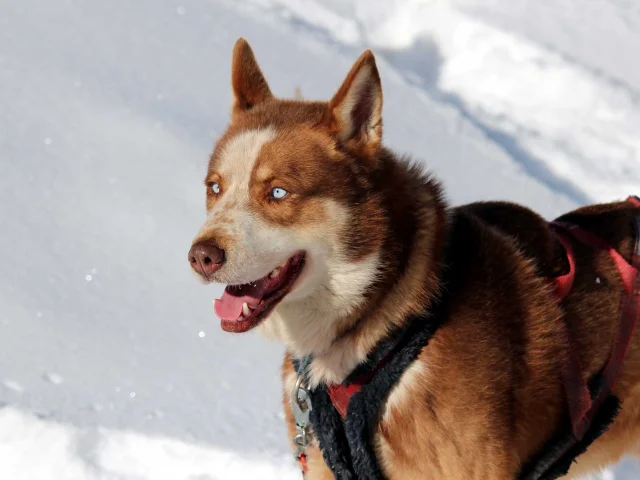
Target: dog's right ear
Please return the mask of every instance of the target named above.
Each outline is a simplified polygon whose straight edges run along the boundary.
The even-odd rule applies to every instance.
[[[234,98],[234,103],[232,113],[232,117],[240,114],[252,108],[256,105],[272,97],[269,87],[259,67],[252,50],[247,41],[243,38],[239,38],[236,42],[233,50],[232,65],[232,86]]]

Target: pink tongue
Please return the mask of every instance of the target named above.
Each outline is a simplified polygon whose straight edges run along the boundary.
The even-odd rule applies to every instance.
[[[214,300],[214,309],[217,316],[223,320],[235,320],[239,318],[242,312],[242,306],[245,302],[253,308],[256,308],[267,291],[268,283],[267,279],[264,278],[253,283],[240,286],[231,287],[227,287],[220,299]]]

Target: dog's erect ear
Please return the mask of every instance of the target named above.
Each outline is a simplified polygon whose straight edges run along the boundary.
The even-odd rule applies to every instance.
[[[382,91],[380,79],[373,53],[367,49],[355,63],[346,77],[342,85],[329,103],[327,123],[330,129],[337,137],[339,141],[348,146],[372,154],[380,148],[382,132]]]
[[[248,43],[243,37],[236,41],[233,51],[232,66],[232,86],[234,98],[233,115],[239,114],[272,97],[269,87],[261,71],[251,48]]]

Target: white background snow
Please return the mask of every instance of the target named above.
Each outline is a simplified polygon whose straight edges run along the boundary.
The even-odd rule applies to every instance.
[[[424,160],[445,183],[452,203],[482,199],[511,199],[533,207],[550,217],[585,202],[617,199],[640,188],[640,5],[630,0],[432,0],[250,0],[242,2],[231,0],[0,0],[0,409],[0,478],[11,480],[191,480],[300,478],[292,461],[280,411],[280,347],[253,335],[233,336],[222,333],[210,305],[220,287],[201,287],[192,277],[185,253],[203,217],[203,176],[210,148],[226,123],[230,106],[229,71],[231,47],[239,35],[249,39],[276,95],[291,96],[298,86],[307,98],[329,98],[362,48],[373,47],[378,56],[385,92],[385,139],[390,146]],[[638,478],[637,462],[628,459],[616,468],[617,479]]]

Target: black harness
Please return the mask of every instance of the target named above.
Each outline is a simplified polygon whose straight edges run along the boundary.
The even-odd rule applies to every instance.
[[[369,382],[358,392],[353,395],[349,401],[346,419],[342,418],[332,403],[327,386],[321,386],[314,390],[309,391],[313,407],[310,413],[310,418],[314,434],[318,440],[325,460],[337,480],[366,479],[384,479],[383,475],[378,464],[372,442],[372,431],[378,423],[381,406],[406,369],[416,358],[438,328],[437,322],[425,315],[411,320],[406,328],[392,336],[394,340],[385,340],[373,353],[370,358],[345,380],[345,385],[368,369],[373,368],[384,358],[389,358],[375,373]],[[303,367],[309,363],[309,358],[299,362],[294,360],[294,365],[298,374],[304,376]]]

